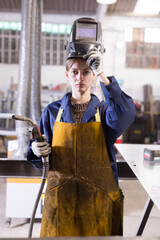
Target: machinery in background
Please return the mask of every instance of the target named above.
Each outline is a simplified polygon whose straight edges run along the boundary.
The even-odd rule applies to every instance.
[[[135,120],[124,133],[122,137],[122,142],[127,143],[149,143],[160,144],[160,99],[155,97],[153,97],[152,90],[152,86],[150,85],[144,85],[143,88],[144,95],[143,98],[144,98],[143,103],[137,102],[139,101],[134,101],[135,103]]]
[[[144,94],[142,102],[135,101],[135,105],[136,113],[135,120],[132,125],[128,128],[118,141],[125,143],[153,143],[160,144],[160,98],[156,97],[153,97],[152,89],[152,85],[144,85],[143,90]],[[0,157],[7,157],[7,148],[8,138],[3,134],[2,136],[2,131],[5,130],[9,131],[10,132],[15,132],[15,125],[14,120],[10,119],[4,119],[2,115],[5,113],[15,114],[17,95],[17,84],[14,83],[13,79],[11,79],[10,89],[5,97],[2,91],[0,94],[0,136],[2,140],[5,147],[5,152],[0,151]],[[41,93],[41,105],[42,111],[49,102],[55,101],[61,98],[68,89],[66,88],[61,89],[60,87],[57,89],[52,88],[52,89],[47,86],[46,85],[44,89],[42,86]],[[15,139],[15,133],[14,136],[10,136],[9,138]],[[5,132],[6,136],[7,135],[6,131]]]
[[[8,154],[8,147],[9,141],[15,140],[17,139],[17,135],[15,127],[15,122],[12,118],[11,116],[16,113],[16,106],[18,91],[18,86],[12,76],[10,83],[10,86],[6,93],[1,91],[0,92],[0,144],[1,142],[2,146],[0,149],[0,158],[6,158]],[[67,84],[59,84],[59,85],[55,87],[51,85],[49,86],[41,86],[41,106],[42,112],[46,106],[50,103],[57,100],[61,99],[68,90],[67,88]],[[21,159],[21,157],[19,152],[19,150],[14,158]]]
[[[135,119],[134,121],[124,133],[122,136],[122,142],[127,143],[143,143],[145,142],[146,132],[147,117],[142,114],[141,105],[137,102],[135,100]]]

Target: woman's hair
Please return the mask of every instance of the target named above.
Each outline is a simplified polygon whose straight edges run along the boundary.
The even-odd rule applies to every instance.
[[[76,60],[76,58],[69,58],[71,59],[67,59],[66,64],[66,71],[68,72]]]
[[[68,72],[74,63],[76,61],[81,60],[79,59],[84,60],[83,58],[71,58],[67,60],[66,63],[66,71]]]

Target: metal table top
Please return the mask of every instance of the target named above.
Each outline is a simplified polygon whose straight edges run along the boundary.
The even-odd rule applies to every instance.
[[[160,211],[160,160],[148,161],[144,160],[143,154],[144,152],[144,148],[147,148],[153,150],[160,150],[160,145],[156,145],[138,144],[115,144],[115,146],[120,153],[128,164],[142,185],[156,206]]]

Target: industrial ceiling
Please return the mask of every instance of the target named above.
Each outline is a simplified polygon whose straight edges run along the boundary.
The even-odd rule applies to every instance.
[[[76,18],[81,17],[92,17],[98,19],[102,23],[106,16],[110,17],[113,16],[133,16],[139,17],[134,13],[134,9],[138,0],[117,0],[117,2],[113,4],[108,5],[102,4],[98,4],[96,0],[43,0],[43,21],[53,23],[64,23],[64,19],[66,24],[71,24]],[[18,21],[18,16],[21,17],[21,2],[24,0],[0,0],[0,21],[8,21],[8,11],[10,14],[10,19],[14,17],[13,21]],[[147,21],[147,17],[152,17],[154,23],[155,18],[160,17],[160,11],[159,14],[150,16],[144,15],[139,16],[143,17],[144,21]]]
[[[92,15],[92,16],[96,15],[98,4],[95,0],[45,0],[43,1],[43,5],[44,11],[43,9],[44,14],[65,14],[72,15],[88,15],[88,16]],[[108,5],[106,9],[106,14],[109,15],[126,15],[133,14],[133,11],[136,4],[137,0],[116,0],[118,1],[114,4]],[[0,12],[21,12],[21,0],[0,0]]]

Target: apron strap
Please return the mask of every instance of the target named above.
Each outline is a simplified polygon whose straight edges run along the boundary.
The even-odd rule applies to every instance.
[[[60,106],[56,119],[57,122],[60,122],[61,116],[63,112],[63,110]]]
[[[63,110],[60,106],[56,119],[57,122],[60,122],[61,116],[63,112]],[[95,118],[96,122],[101,122],[100,117],[99,109],[97,106],[97,113],[95,114]]]
[[[99,108],[97,106],[97,113],[95,114],[95,118],[96,122],[101,122],[100,117]]]

